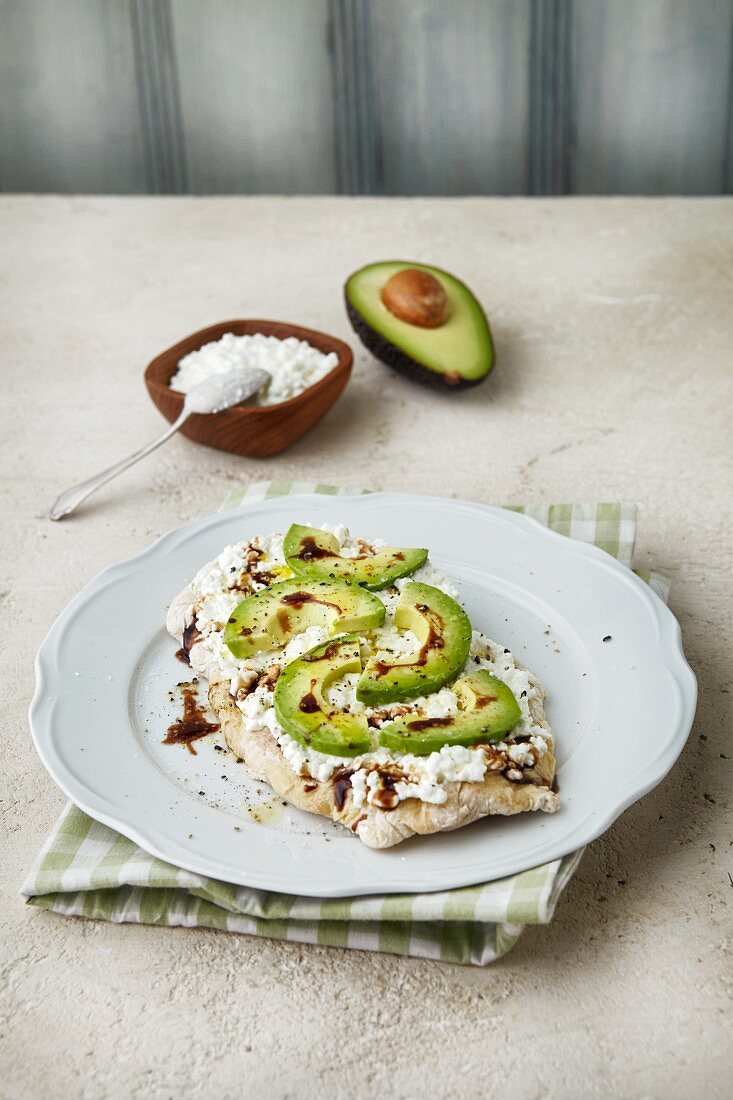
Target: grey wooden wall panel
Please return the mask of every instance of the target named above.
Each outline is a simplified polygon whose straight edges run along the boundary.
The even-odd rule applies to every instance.
[[[573,144],[574,73],[573,68],[573,0],[532,0],[531,13],[530,84],[530,167],[529,192],[535,195],[566,194],[570,188],[571,155]]]
[[[532,193],[716,193],[733,191],[733,0],[390,0],[0,0],[0,190],[97,192],[282,192],[399,194]]]
[[[0,9],[0,183],[3,190],[106,192],[146,191],[143,149],[138,112],[133,48],[127,0],[1,0]]]
[[[381,124],[375,92],[373,15],[370,0],[330,0],[334,114],[337,185],[340,193],[378,195],[382,190]]]
[[[572,190],[577,193],[644,193],[713,194],[725,189],[726,135],[729,114],[732,4],[729,0],[575,0],[575,116],[576,142],[571,173]]]
[[[387,194],[526,193],[528,185],[529,161],[529,76],[530,0],[461,0],[451,3],[439,0],[371,0],[374,28],[374,82],[381,126],[382,190]]]
[[[154,193],[185,193],[188,189],[187,171],[177,66],[172,29],[171,0],[128,0],[135,55],[139,114],[144,143],[147,188]]]
[[[329,50],[329,8],[327,0],[173,0],[172,12],[189,186],[194,193],[259,192],[332,193],[336,188],[331,64]]]

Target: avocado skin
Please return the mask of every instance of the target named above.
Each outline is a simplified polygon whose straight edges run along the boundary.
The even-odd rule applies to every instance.
[[[423,384],[427,384],[442,391],[448,390],[455,391],[474,387],[484,381],[487,375],[474,379],[460,378],[456,381],[449,381],[445,374],[431,370],[423,366],[400,349],[388,341],[369,325],[350,302],[345,290],[344,295],[346,310],[353,329],[366,348],[378,359],[402,375]]]

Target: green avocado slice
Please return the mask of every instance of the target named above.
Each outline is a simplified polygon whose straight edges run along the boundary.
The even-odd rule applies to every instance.
[[[328,700],[328,690],[335,681],[348,673],[361,671],[359,636],[350,634],[323,643],[288,664],[278,678],[274,692],[274,706],[276,717],[283,730],[302,744],[323,753],[345,757],[355,756],[370,749],[372,743],[366,716],[337,710]]]
[[[364,632],[380,626],[385,619],[385,608],[379,598],[361,588],[335,581],[309,581],[298,578],[276,583],[246,598],[237,605],[227,623],[224,634],[224,642],[235,657],[245,658],[261,651],[281,648],[310,626],[320,626],[335,634],[345,631]]]
[[[406,716],[382,727],[379,740],[380,746],[396,751],[418,755],[428,755],[446,745],[469,746],[499,739],[516,725],[521,717],[521,710],[515,696],[506,684],[483,668],[461,678],[452,686],[459,699],[459,711],[452,716],[440,718],[424,718],[416,716]]]
[[[428,549],[385,547],[372,556],[358,559],[341,557],[339,541],[330,533],[302,525],[292,524],[285,536],[283,545],[286,562],[298,576],[322,580],[337,579],[372,590],[378,590],[390,586],[395,579],[414,573],[428,558]]]
[[[371,657],[357,685],[357,699],[366,704],[376,706],[393,702],[406,701],[438,690],[461,673],[469,653],[472,631],[470,619],[456,601],[436,587],[419,582],[409,581],[403,586],[393,620],[398,628],[411,630],[418,638],[419,650],[398,658]]]
[[[495,359],[490,327],[482,306],[464,283],[449,273],[434,266],[406,261],[388,261],[370,264],[354,272],[345,283],[345,299],[348,316],[355,331],[367,348],[385,364],[416,380],[433,384],[445,389],[460,389],[480,383],[492,369]],[[382,298],[382,292],[391,278],[404,270],[424,271],[441,285],[447,300],[447,317],[435,327],[425,327],[403,320],[388,309]]]

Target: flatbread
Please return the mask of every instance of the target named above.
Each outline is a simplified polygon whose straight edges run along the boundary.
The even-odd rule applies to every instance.
[[[346,767],[324,781],[297,774],[289,764],[272,732],[267,727],[247,730],[243,716],[230,692],[230,682],[223,679],[207,649],[193,638],[189,654],[192,669],[209,679],[209,699],[230,750],[244,762],[256,778],[266,781],[278,795],[299,809],[325,816],[351,830],[363,842],[376,850],[391,847],[415,835],[425,835],[460,828],[490,814],[505,816],[535,810],[552,812],[557,808],[558,794],[552,789],[555,769],[552,734],[544,715],[544,689],[530,672],[530,681],[534,689],[529,705],[534,724],[541,728],[548,747],[541,755],[535,752],[536,762],[532,768],[521,768],[522,780],[509,779],[500,771],[488,770],[481,782],[447,782],[442,785],[448,797],[444,803],[436,804],[413,798],[400,800],[393,809],[384,809],[368,802],[356,807]],[[199,597],[192,583],[176,597],[169,608],[166,625],[169,632],[181,642],[185,631],[192,624],[192,607]]]

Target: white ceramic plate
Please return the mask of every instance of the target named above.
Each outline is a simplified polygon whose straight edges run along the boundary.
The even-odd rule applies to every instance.
[[[319,897],[448,889],[512,874],[564,855],[598,837],[628,806],[661,781],[683,748],[694,715],[697,685],[682,653],[679,627],[673,615],[644,583],[599,549],[558,535],[522,515],[465,502],[402,494],[355,496],[302,495],[261,501],[187,525],[165,536],[141,554],[103,572],[74,599],[54,625],[39,651],[31,723],[37,750],[51,775],[76,805],[164,860],[198,873],[259,888]],[[354,532],[400,544],[429,546],[432,560],[457,584],[474,625],[508,647],[541,678],[548,691],[547,716],[555,732],[561,803],[557,813],[486,819],[456,832],[412,840],[387,851],[374,851],[326,820],[284,807],[211,737],[197,743],[194,757],[181,745],[162,745],[168,724],[181,713],[177,682],[192,675],[174,657],[175,645],[163,628],[169,600],[227,544],[292,523],[347,523]]]

